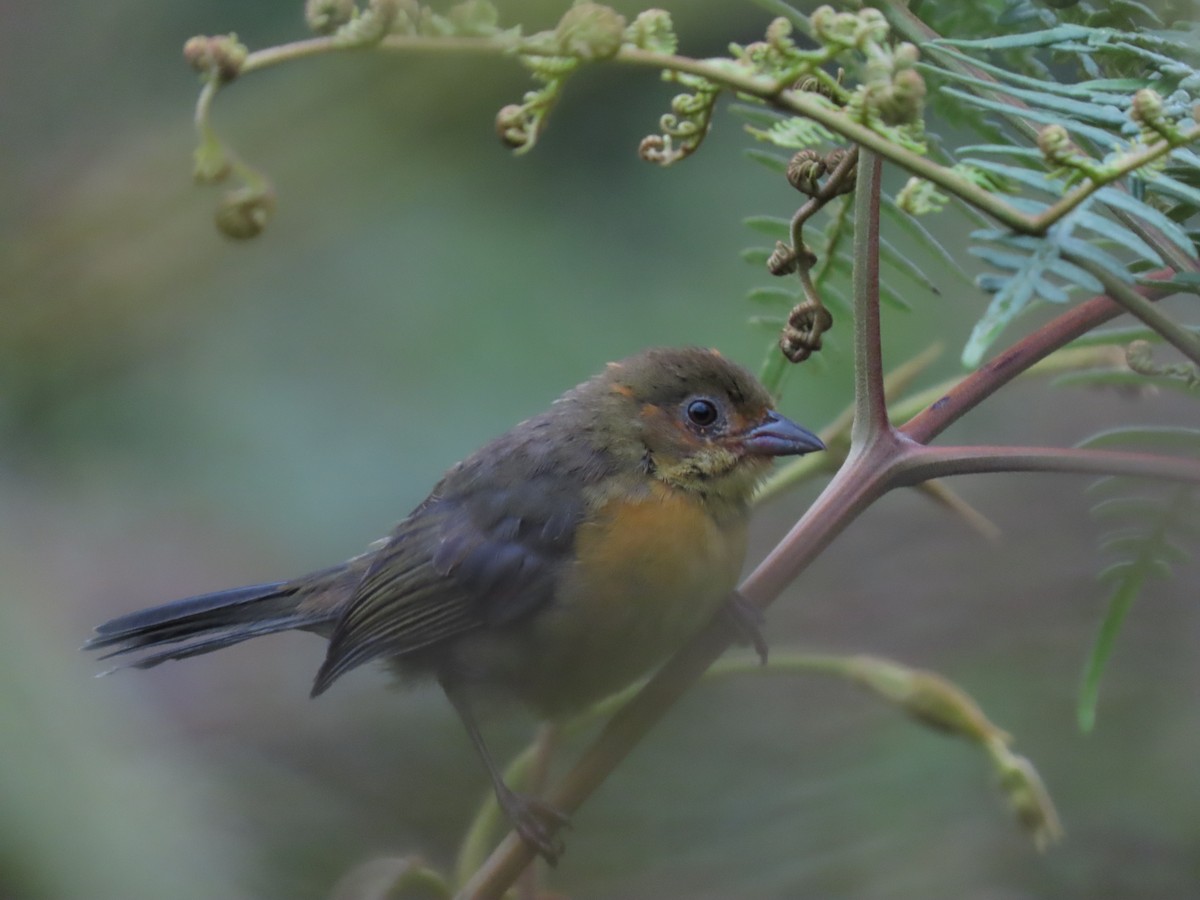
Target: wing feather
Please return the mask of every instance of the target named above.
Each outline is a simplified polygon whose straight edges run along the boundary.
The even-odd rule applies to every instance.
[[[529,446],[508,453],[496,452],[497,464],[489,466],[476,456],[451,471],[425,502],[379,547],[332,635],[326,659],[314,682],[313,695],[323,692],[338,676],[372,659],[401,657],[480,628],[514,622],[552,601],[563,563],[571,557],[575,530],[583,514],[583,488],[572,467],[546,464],[519,466],[522,455],[529,457]],[[514,466],[535,475],[521,479],[491,469]]]

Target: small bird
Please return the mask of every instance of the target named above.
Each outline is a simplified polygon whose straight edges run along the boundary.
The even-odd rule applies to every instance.
[[[817,436],[773,411],[769,392],[747,371],[712,350],[657,348],[623,359],[561,396],[543,413],[524,421],[449,470],[423,502],[389,534],[358,557],[293,580],[243,587],[187,598],[120,617],[99,626],[84,649],[108,649],[106,657],[143,652],[126,666],[142,669],[220,649],[262,635],[295,629],[314,632],[330,641],[310,693],[320,696],[339,676],[369,661],[383,660],[403,678],[434,677],[445,690],[489,773],[500,807],[521,836],[552,863],[561,849],[554,834],[567,820],[554,807],[510,790],[485,745],[474,710],[490,695],[515,697],[549,720],[568,716],[623,688],[652,669],[723,609],[764,654],[753,610],[733,590],[743,564],[749,501],[772,458],[825,449]]]

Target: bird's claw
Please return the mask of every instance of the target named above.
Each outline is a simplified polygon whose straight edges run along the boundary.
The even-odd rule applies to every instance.
[[[740,593],[734,591],[724,605],[723,610],[733,627],[739,634],[743,643],[751,645],[758,656],[761,665],[766,665],[768,660],[768,646],[760,628],[765,620],[762,610],[748,601]]]
[[[506,789],[498,798],[504,814],[517,833],[546,860],[549,865],[554,866],[565,847],[563,841],[555,836],[559,829],[570,826],[569,816],[544,801]]]

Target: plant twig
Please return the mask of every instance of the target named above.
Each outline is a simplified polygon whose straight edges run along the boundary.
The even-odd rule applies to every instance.
[[[879,282],[879,205],[882,159],[873,152],[863,152],[860,159],[855,197],[855,209],[853,289],[854,299],[855,418],[851,431],[851,447],[862,446],[881,431],[890,429],[884,389],[880,331]]]
[[[949,446],[945,447],[923,447],[917,452],[908,454],[894,466],[892,485],[918,484],[932,477],[942,478],[957,475],[1006,472],[1056,472],[1099,475],[1128,475],[1194,483],[1200,484],[1200,460],[1146,453],[1070,448],[1001,446]]]
[[[1088,272],[1100,281],[1108,295],[1134,316],[1150,327],[1200,367],[1200,334],[1182,325],[1164,313],[1140,292],[1116,277],[1107,269],[1074,253],[1065,252],[1063,258]]]
[[[788,112],[810,118],[846,139],[873,151],[984,212],[1008,228],[1027,235],[1045,233],[1032,225],[1032,220],[1000,198],[948,168],[896,144],[808,92],[787,89],[790,80],[779,80],[743,71],[723,60],[700,60],[625,46],[611,59],[615,62],[699,76],[733,91],[758,98]],[[546,50],[515,44],[510,37],[436,37],[390,34],[369,48],[406,52],[461,52],[500,55],[546,55]],[[242,76],[288,62],[322,54],[368,49],[365,45],[347,45],[328,37],[314,37],[249,53],[240,70]],[[204,102],[204,115],[212,98]]]
[[[1091,330],[1119,315],[1124,309],[1106,295],[1097,295],[1066,312],[1000,353],[958,383],[922,412],[915,416],[899,429],[902,434],[919,443],[927,443],[997,390],[1040,360]],[[1170,288],[1143,285],[1131,289],[1147,299],[1156,299],[1169,293]],[[1159,269],[1142,277],[1156,281],[1169,281],[1175,273],[1170,269]]]

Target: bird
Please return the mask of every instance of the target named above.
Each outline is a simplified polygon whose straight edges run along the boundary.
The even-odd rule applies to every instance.
[[[291,630],[314,632],[329,641],[310,693],[319,697],[342,675],[368,662],[382,661],[404,681],[433,678],[445,690],[489,776],[500,808],[520,836],[553,865],[563,847],[555,836],[568,819],[552,805],[509,789],[483,738],[477,710],[513,698],[550,722],[572,716],[644,676],[721,613],[765,655],[756,610],[734,590],[746,553],[746,532],[752,494],[775,458],[825,449],[818,436],[775,411],[770,394],[748,370],[707,347],[645,349],[606,368],[448,470],[421,503],[386,536],[357,557],[298,578],[201,594],[117,617],[99,626],[83,649],[107,651],[102,658],[132,655],[120,668],[144,669],[221,649],[258,636]]]

